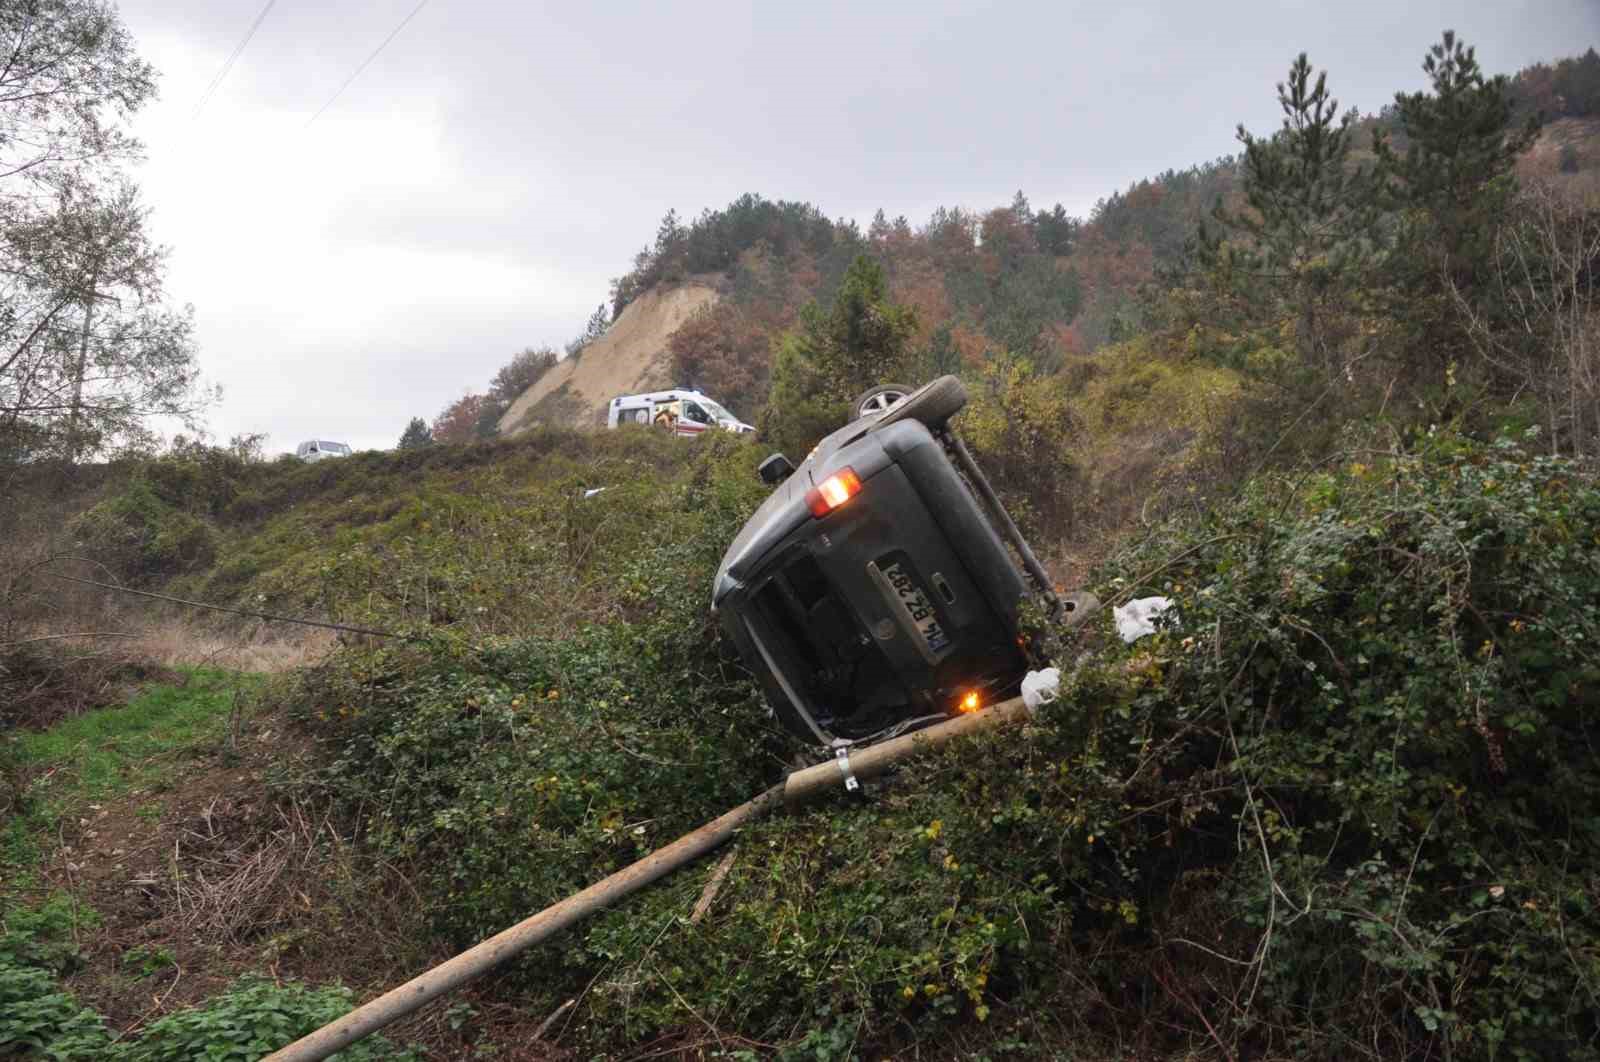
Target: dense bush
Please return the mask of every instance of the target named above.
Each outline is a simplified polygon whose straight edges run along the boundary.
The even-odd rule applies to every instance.
[[[1077,466],[1081,439],[1066,377],[1040,376],[1029,361],[1009,359],[992,361],[971,385],[972,401],[957,425],[986,474],[1030,539],[1040,546],[1065,540],[1077,528],[1085,478]]]
[[[1453,1049],[1479,1057],[1594,1057],[1600,923],[1588,883],[1600,868],[1599,773],[1590,731],[1599,697],[1600,491],[1579,466],[1503,444],[1487,448],[1431,441],[1420,456],[1392,456],[1257,489],[1207,523],[1171,528],[1117,560],[1115,586],[1166,591],[1176,599],[1179,630],[1084,665],[1073,675],[1073,702],[1085,740],[1076,769],[1115,779],[1127,811],[1100,836],[1168,908],[1153,928],[1180,970],[1168,998],[1191,1022],[1208,1015],[1227,1044],[1334,1058],[1369,1049],[1391,1058]],[[1154,572],[1141,586],[1126,576]]]
[[[46,1054],[58,1058],[96,1058],[109,1043],[103,1020],[61,988],[55,977],[80,961],[71,935],[76,925],[95,923],[94,912],[79,908],[64,896],[54,896],[35,908],[7,906],[0,923],[0,1055]]]
[[[307,676],[300,700],[312,725],[338,733],[344,749],[329,776],[351,801],[365,805],[368,837],[390,856],[421,865],[439,925],[461,940],[494,928],[583,884],[598,869],[613,868],[744,796],[761,778],[760,710],[750,684],[718,655],[706,607],[712,573],[724,547],[763,495],[747,450],[731,439],[697,443],[686,476],[665,483],[646,477],[555,508],[564,523],[534,527],[517,592],[547,585],[551,595],[582,595],[583,588],[564,581],[573,571],[589,580],[609,623],[578,626],[546,624],[549,635],[480,645],[440,634],[425,646],[402,646],[337,659]],[[446,533],[439,545],[466,554],[461,580],[482,583],[502,573],[470,567],[477,554]],[[571,603],[538,595],[553,614],[572,617]],[[435,594],[448,595],[449,582],[435,573]],[[592,567],[579,557],[593,549]],[[603,532],[602,549],[589,541]]]
[[[697,626],[685,638],[673,619],[661,623],[590,628],[560,640],[528,640],[497,648],[386,652],[330,665],[306,680],[312,724],[341,733],[344,749],[326,778],[353,806],[363,806],[365,835],[385,856],[415,866],[431,920],[457,944],[469,944],[584,886],[748,797],[762,782],[761,710],[748,683],[722,675]]]

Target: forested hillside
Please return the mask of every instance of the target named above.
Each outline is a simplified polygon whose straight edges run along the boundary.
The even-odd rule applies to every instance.
[[[1228,156],[1141,180],[1100,200],[1087,217],[1072,217],[1060,204],[1037,210],[1021,190],[1008,205],[984,209],[943,207],[924,220],[878,213],[864,232],[855,222],[830,220],[821,206],[747,196],[686,222],[670,211],[630,271],[613,282],[610,309],[613,320],[641,293],[692,277],[720,276],[726,296],[668,337],[673,380],[699,385],[755,423],[768,401],[778,336],[797,325],[804,305],[831,303],[852,260],[864,253],[880,264],[887,277],[889,299],[916,314],[903,372],[915,380],[979,366],[999,355],[1025,356],[1036,371],[1051,373],[1084,355],[1157,325],[1161,309],[1151,304],[1162,289],[1195,271],[1196,230],[1221,205],[1240,208],[1239,158]],[[1518,164],[1519,173],[1585,189],[1600,189],[1600,55],[1590,48],[1583,56],[1528,67],[1504,84],[1514,125],[1541,118],[1547,127]],[[1410,136],[1397,103],[1354,121],[1346,133],[1347,166],[1372,163],[1375,137],[1386,138],[1396,153],[1406,152]]]

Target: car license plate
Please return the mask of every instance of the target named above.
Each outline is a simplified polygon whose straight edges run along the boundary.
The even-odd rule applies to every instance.
[[[895,598],[931,652],[940,653],[950,645],[950,640],[926,594],[901,566],[898,561],[884,566],[880,569],[887,584]]]

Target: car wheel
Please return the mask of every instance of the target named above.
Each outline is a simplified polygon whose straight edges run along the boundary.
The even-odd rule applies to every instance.
[[[872,431],[905,420],[919,421],[931,429],[938,430],[968,402],[967,390],[959,378],[953,375],[945,375],[930,382],[889,407],[879,418]]]
[[[875,387],[858,396],[853,405],[855,419],[881,415],[913,393],[915,389],[908,385],[891,383]]]

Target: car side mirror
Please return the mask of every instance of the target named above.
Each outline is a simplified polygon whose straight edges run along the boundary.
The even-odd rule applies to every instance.
[[[770,486],[777,486],[794,473],[794,467],[788,459],[781,453],[774,453],[762,462],[758,468],[758,472],[763,482]]]

